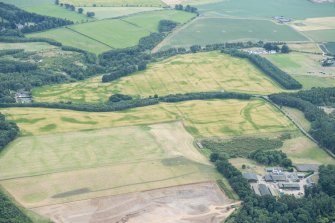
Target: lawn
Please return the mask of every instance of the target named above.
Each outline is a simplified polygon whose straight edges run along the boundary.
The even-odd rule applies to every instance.
[[[66,46],[70,46],[79,48],[98,54],[112,49],[111,47],[106,45],[102,43],[100,43],[90,38],[83,35],[77,33],[67,28],[62,28],[58,29],[53,29],[48,31],[36,33],[28,35],[26,36],[31,37],[41,37],[53,39],[60,42],[64,45]]]
[[[116,18],[114,17],[126,16],[131,14],[143,12],[148,11],[161,10],[161,8],[155,7],[83,7],[84,11],[84,13],[90,11],[90,12],[94,12],[95,14],[94,18],[99,19]]]
[[[31,108],[12,108],[0,109],[0,112],[6,114],[8,118],[16,121],[20,128],[23,136],[49,134],[61,132],[68,132],[134,125],[147,124],[166,122],[179,120],[183,120],[186,129],[196,137],[215,137],[232,136],[250,134],[256,134],[270,132],[279,132],[296,130],[295,126],[281,113],[269,104],[261,100],[249,100],[251,101],[229,100],[190,101],[175,103],[163,103],[156,105],[145,107],[137,108],[119,112],[94,113],[55,109]]]
[[[60,0],[61,3],[65,3],[72,4],[76,6],[95,6],[93,5],[100,6],[124,6],[149,7],[162,7],[167,5],[160,0]]]
[[[1,179],[0,183],[21,203],[28,207],[34,207],[44,205],[117,194],[199,182],[215,180],[217,175],[214,168],[205,157],[201,155],[193,145],[193,137],[187,133],[180,122],[150,125],[145,125],[77,132],[40,136],[22,137],[13,142],[0,156]]]
[[[280,16],[280,15],[296,19],[302,19],[314,17],[324,17],[335,16],[335,3],[315,4],[310,1],[304,0],[266,0],[268,1],[260,0],[228,0],[226,1],[222,1],[215,3],[203,5],[198,6],[199,11],[204,14],[232,16],[236,17],[271,18],[274,16]]]
[[[334,42],[335,40],[335,29],[329,29],[327,30],[319,30],[307,31],[303,32],[304,34],[316,42]]]
[[[166,48],[170,47],[187,46],[195,44],[203,45],[217,43],[244,41],[257,41],[261,40],[266,41],[306,41],[306,38],[287,25],[278,25],[273,22],[265,20],[234,19],[222,18],[212,18],[200,17],[172,37],[169,41]]]
[[[109,96],[114,93],[120,93],[144,97],[156,94],[161,95],[167,95],[173,93],[180,93],[210,91],[222,91],[220,90],[260,94],[268,94],[283,91],[277,84],[246,60],[238,58],[234,58],[217,52],[202,53],[179,55],[160,62],[149,65],[148,70],[108,83],[101,83],[101,76],[96,77],[80,82],[42,87],[33,89],[33,94],[34,100],[39,102],[43,101],[48,102],[71,101],[78,103],[103,103],[107,101]]]
[[[320,62],[325,56],[315,54],[292,52],[293,53],[285,54],[266,55],[264,56],[281,69],[285,71],[290,74],[297,75],[303,75],[318,76],[320,77],[325,76],[329,76],[334,75],[335,68],[329,67],[322,67]]]

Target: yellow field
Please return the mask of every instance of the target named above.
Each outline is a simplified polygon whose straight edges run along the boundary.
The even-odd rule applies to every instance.
[[[76,6],[124,6],[137,6],[141,7],[146,6],[155,6],[160,7],[165,6],[165,3],[160,0],[60,0],[60,2],[66,4],[64,3],[72,4]]]
[[[291,25],[293,28],[299,31],[311,31],[318,30],[335,29],[335,17],[322,17],[318,18],[309,18],[304,20],[298,21],[294,21]]]
[[[183,121],[188,131],[192,133],[195,137],[202,137],[225,136],[273,132],[288,131],[296,129],[290,121],[273,107],[269,104],[262,100],[257,99],[248,101],[228,100],[191,101],[176,103],[162,103],[158,105],[132,109],[120,112],[94,113],[55,109],[31,108],[12,108],[0,109],[0,112],[5,114],[11,119],[16,121],[24,135],[35,135],[95,129],[134,125],[156,123],[179,120]]]
[[[34,89],[33,94],[34,100],[38,102],[48,102],[71,101],[79,103],[101,103],[106,102],[111,94],[120,93],[136,96],[146,97],[154,94],[163,95],[178,93],[209,91],[231,91],[258,94],[268,94],[283,91],[277,84],[246,60],[235,58],[216,52],[211,52],[207,53],[199,53],[195,54],[179,55],[157,63],[150,65],[147,70],[109,83],[101,83],[101,77],[96,77],[81,82],[43,87]]]
[[[19,202],[27,207],[35,207],[58,203],[118,194],[186,184],[216,180],[218,176],[214,168],[205,157],[200,154],[193,145],[193,137],[187,133],[180,122],[175,122],[148,126],[134,126],[82,132],[77,132],[39,136],[21,137],[9,146],[0,157],[0,184],[6,188]]]

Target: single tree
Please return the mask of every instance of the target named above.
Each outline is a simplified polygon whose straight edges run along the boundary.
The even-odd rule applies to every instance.
[[[84,10],[82,9],[84,8],[78,8],[78,13],[82,14]]]

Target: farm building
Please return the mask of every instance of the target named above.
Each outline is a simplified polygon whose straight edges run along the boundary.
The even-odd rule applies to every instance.
[[[268,168],[265,168],[266,172],[277,173],[284,171],[283,170],[283,168],[279,167],[272,167]]]
[[[278,184],[279,188],[287,190],[300,190],[300,185],[297,183],[280,183]]]
[[[265,181],[268,182],[274,182],[283,181],[287,181],[287,179],[285,175],[284,174],[280,174],[268,173],[270,174],[266,174],[264,177]]]
[[[294,164],[295,167],[298,171],[303,172],[311,172],[309,171],[317,172],[319,168],[319,165],[317,164]]]
[[[244,173],[242,174],[244,178],[248,180],[248,182],[254,182],[254,183],[258,182],[258,179],[256,174],[254,173]]]
[[[264,184],[259,184],[258,188],[261,195],[262,196],[267,195],[271,195],[271,193],[268,187]]]

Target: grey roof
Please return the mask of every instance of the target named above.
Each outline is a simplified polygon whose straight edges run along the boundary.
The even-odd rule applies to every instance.
[[[249,181],[251,180],[258,181],[257,175],[254,173],[243,173],[242,176]]]
[[[279,183],[279,187],[285,189],[300,189],[300,185],[296,183]]]
[[[259,191],[262,196],[265,195],[271,195],[271,193],[267,186],[264,184],[259,184],[258,189],[259,187]]]
[[[317,164],[294,164],[294,165],[298,171],[304,172],[313,171],[315,172],[318,171],[319,165]]]
[[[265,181],[286,181],[287,179],[285,175],[283,174],[275,174],[269,173],[271,174],[266,174],[265,177]]]

